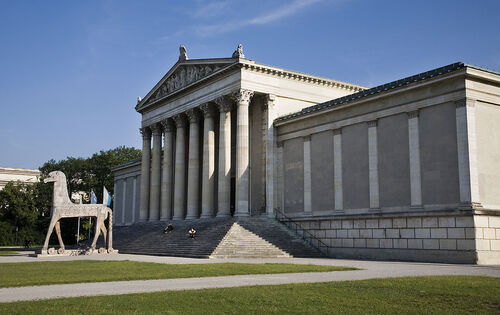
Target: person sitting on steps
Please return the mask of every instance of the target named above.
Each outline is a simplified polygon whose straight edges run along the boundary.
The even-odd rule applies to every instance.
[[[196,230],[193,228],[192,227],[189,231],[189,237],[193,239],[195,238],[196,234]]]
[[[165,234],[169,233],[173,231],[173,226],[171,222],[169,222],[167,226],[164,230],[164,234]]]

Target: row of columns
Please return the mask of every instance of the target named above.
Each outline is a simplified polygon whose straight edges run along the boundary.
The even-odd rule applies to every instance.
[[[470,99],[456,101],[456,122],[459,183],[460,191],[460,203],[463,208],[481,207],[479,200],[477,166],[475,114],[474,110],[475,101]],[[407,112],[408,119],[409,166],[410,170],[410,208],[417,209],[423,209],[419,125],[419,110]],[[377,129],[377,120],[367,122],[368,128],[369,210],[375,212],[380,211],[379,190],[378,148]],[[333,134],[334,168],[334,212],[343,213],[342,163],[342,129],[334,129]],[[304,155],[304,214],[312,214],[311,185],[311,135],[303,137]]]
[[[254,91],[240,89],[228,95],[220,97],[197,108],[193,108],[157,123],[140,129],[143,138],[142,173],[140,203],[140,220],[155,220],[207,218],[215,216],[222,217],[230,216],[231,180],[231,109],[236,103],[236,201],[235,216],[249,216],[249,105]],[[216,132],[215,128],[216,108],[219,114],[219,124],[218,194],[217,214],[214,206],[215,180],[215,138]],[[203,144],[202,160],[200,163],[200,149],[199,128],[201,120],[203,118]],[[186,128],[189,128],[189,140],[187,174],[186,169]],[[161,161],[162,141],[162,132],[164,136],[164,148],[163,161]],[[201,193],[200,189],[200,167],[202,168]],[[175,158],[173,156],[174,134],[175,132]],[[153,148],[151,149],[151,135],[153,139]],[[201,214],[199,208],[201,196]]]

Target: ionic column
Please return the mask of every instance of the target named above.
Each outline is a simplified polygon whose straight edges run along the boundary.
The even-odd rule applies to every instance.
[[[174,125],[170,119],[166,119],[161,122],[164,132],[164,150],[162,171],[161,194],[161,213],[160,220],[167,220],[171,219],[172,215],[172,193],[173,163],[173,139]]]
[[[304,215],[312,215],[312,192],[311,188],[312,184],[311,182],[312,178],[311,167],[311,137],[310,135],[303,138],[303,154],[304,166],[303,170],[304,174],[303,188],[304,198]]]
[[[333,131],[334,135],[333,137],[334,165],[334,212],[341,213],[344,211],[343,206],[343,191],[342,168],[342,134],[341,129],[337,129]]]
[[[226,97],[221,97],[215,100],[220,113],[219,116],[220,121],[219,126],[219,143],[218,194],[218,202],[217,217],[227,217],[231,215],[230,210],[230,195],[231,181],[230,177],[231,161],[231,115],[232,101]]]
[[[275,188],[275,172],[274,168],[275,158],[275,144],[274,129],[273,122],[276,117],[275,110],[275,95],[267,94],[265,100],[265,106],[267,110],[266,125],[267,130],[266,139],[265,172],[266,202],[266,214],[270,217],[274,217],[274,210],[275,204],[274,200]]]
[[[213,109],[209,103],[201,105],[200,108],[204,115],[203,152],[203,168],[202,172],[203,176],[202,185],[202,209],[201,218],[214,217],[214,202],[215,168],[215,145],[214,114]]]
[[[368,122],[368,147],[369,169],[369,205],[371,211],[380,211],[379,198],[379,191],[378,168],[378,159],[377,136],[377,120]]]
[[[198,110],[193,108],[188,110],[186,113],[189,121],[189,146],[188,169],[187,203],[187,214],[186,219],[191,219],[198,218],[199,214],[199,138],[199,115]]]
[[[476,145],[476,132],[475,109],[475,100],[467,98],[455,102],[456,106],[456,125],[458,160],[459,186],[461,208],[469,209],[472,208],[483,208],[480,202],[478,176],[477,152]]]
[[[148,219],[149,207],[149,200],[150,178],[150,171],[151,137],[151,131],[149,127],[144,127],[140,129],[143,140],[142,152],[141,171],[141,176],[140,199],[140,215],[139,220],[144,221]]]
[[[418,110],[408,113],[408,124],[409,146],[409,156],[410,178],[410,207],[418,209],[422,207],[421,175],[420,162],[420,153],[419,130],[419,114]]]
[[[161,160],[162,136],[162,132],[160,124],[155,124],[150,126],[153,136],[152,163],[151,171],[150,202],[149,200],[150,205],[149,218],[150,221],[159,220],[160,216],[160,202]]]
[[[250,100],[253,95],[253,91],[241,89],[231,94],[236,101],[237,107],[237,124],[236,147],[236,203],[235,216],[249,216],[249,155],[249,106]]]
[[[173,117],[176,127],[176,141],[175,164],[175,173],[174,196],[174,212],[173,219],[176,220],[184,219],[185,215],[185,169],[185,132],[186,122],[185,118],[183,114],[179,114]]]

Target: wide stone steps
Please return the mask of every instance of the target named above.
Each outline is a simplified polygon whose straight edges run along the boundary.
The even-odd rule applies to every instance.
[[[188,257],[297,257],[323,257],[321,253],[314,248],[309,246],[278,222],[272,219],[256,217],[248,218],[219,218],[173,221],[174,230],[168,234],[163,234],[163,230],[166,226],[166,222],[153,222],[137,223],[131,226],[114,228],[114,247],[122,253],[157,255]],[[197,232],[197,237],[193,239],[189,238],[188,231],[192,226]]]

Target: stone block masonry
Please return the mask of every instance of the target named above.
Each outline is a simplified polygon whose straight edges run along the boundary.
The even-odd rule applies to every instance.
[[[298,218],[294,220],[329,246],[329,256],[336,258],[372,259],[391,260],[408,260],[428,262],[444,262],[490,264],[500,259],[500,216],[464,214],[456,212],[441,212],[439,213],[427,213],[421,216],[417,216],[413,213],[390,216],[386,214],[368,215],[344,216],[336,218]]]

